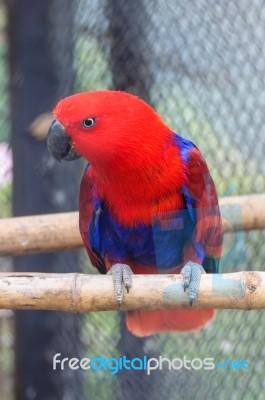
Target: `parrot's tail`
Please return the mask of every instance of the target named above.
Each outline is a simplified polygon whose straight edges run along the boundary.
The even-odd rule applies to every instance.
[[[170,310],[136,311],[128,312],[126,320],[127,328],[131,333],[137,336],[142,337],[165,331],[195,331],[200,329],[208,323],[214,316],[214,309],[206,309],[204,310]]]

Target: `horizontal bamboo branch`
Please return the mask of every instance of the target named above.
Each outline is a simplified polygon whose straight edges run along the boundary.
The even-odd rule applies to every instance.
[[[72,312],[79,312],[117,310],[117,306],[114,296],[112,277],[105,275],[89,275],[73,273],[65,274],[23,273],[0,273],[0,309],[53,310]],[[193,309],[219,308],[224,309],[260,309],[265,308],[265,272],[240,272],[216,275],[206,274],[201,276],[198,300],[191,305]],[[187,294],[183,292],[180,275],[133,275],[133,286],[129,294],[124,293],[123,310],[161,309],[190,309]]]
[[[77,212],[66,213],[42,215],[25,217],[19,217],[8,219],[0,219],[0,256],[9,255],[16,255],[76,249],[82,246],[82,241],[79,233]],[[221,211],[223,216],[223,232],[229,232],[241,230],[265,229],[265,194],[254,195],[220,198]]]
[[[78,217],[78,212],[71,212],[69,213],[64,213],[12,218],[8,219],[0,219],[0,256],[13,255],[20,255],[51,252],[76,249],[82,247],[83,243],[79,232]]]

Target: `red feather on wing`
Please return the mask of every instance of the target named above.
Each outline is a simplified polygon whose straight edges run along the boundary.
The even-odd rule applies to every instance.
[[[206,161],[196,146],[189,151],[189,159],[187,163],[187,187],[188,193],[195,205],[196,219],[197,221],[195,231],[195,242],[201,243],[204,247],[206,257],[219,260],[221,256],[222,246],[222,226],[217,194],[214,182],[211,176]]]

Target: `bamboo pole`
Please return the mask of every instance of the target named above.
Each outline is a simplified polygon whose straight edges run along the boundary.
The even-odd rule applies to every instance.
[[[61,274],[29,273],[0,273],[0,309],[54,310],[72,312],[79,312],[117,310],[117,306],[114,296],[113,282],[111,276],[88,275],[75,273]],[[217,275],[207,274],[201,276],[198,300],[192,304],[192,309],[205,309],[209,308],[224,309],[260,309],[265,308],[265,272],[240,272]],[[190,309],[188,298],[181,285],[182,275],[168,275],[133,275],[133,287],[128,294],[124,291],[123,310],[164,309]]]
[[[71,212],[69,213],[64,213],[52,214],[24,217],[18,217],[7,219],[0,219],[0,256],[11,255],[20,255],[40,253],[75,249],[82,247],[82,242],[78,225],[78,212]]]
[[[69,213],[64,213],[12,218],[10,219],[0,219],[0,256],[9,255],[18,255],[76,249],[82,247],[82,241],[79,233],[78,222],[78,212],[73,212]],[[226,233],[241,230],[265,229],[265,193],[258,195],[252,195],[220,198],[221,213],[227,217],[223,218],[223,231]],[[233,205],[239,208],[240,213],[235,213]]]

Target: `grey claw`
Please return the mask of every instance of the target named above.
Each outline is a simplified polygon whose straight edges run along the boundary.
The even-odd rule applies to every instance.
[[[205,271],[202,266],[193,262],[189,262],[182,268],[181,273],[183,275],[183,279],[182,284],[184,291],[184,293],[188,287],[189,289],[189,305],[192,306],[193,302],[193,301],[197,301],[200,278],[201,273],[205,273]]]
[[[124,264],[115,264],[109,269],[108,274],[112,275],[116,300],[119,308],[121,308],[122,304],[123,296],[123,284],[125,287],[128,294],[130,292],[129,291],[132,286],[132,277],[131,279],[132,274],[133,274],[131,269],[128,265]]]

